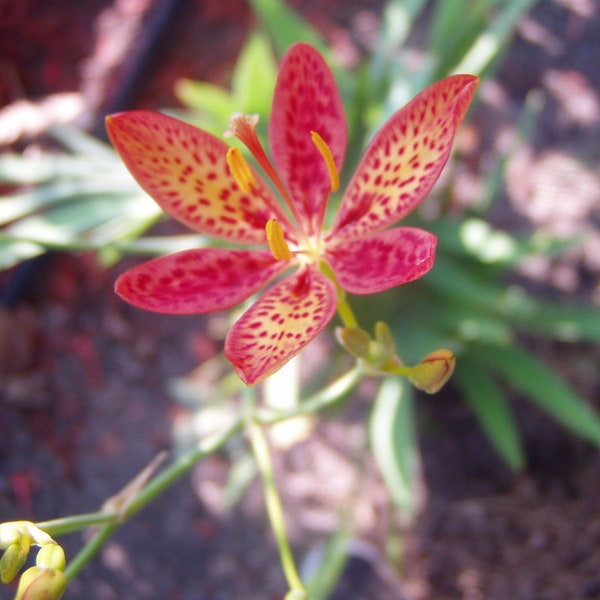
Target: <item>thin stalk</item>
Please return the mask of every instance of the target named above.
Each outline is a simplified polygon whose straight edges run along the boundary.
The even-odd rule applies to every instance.
[[[306,598],[306,593],[296,568],[286,531],[282,506],[279,494],[275,483],[272,463],[268,446],[262,427],[254,421],[250,421],[247,425],[251,443],[263,484],[267,511],[271,526],[277,542],[281,563],[290,591],[286,597],[296,598],[300,600]]]
[[[315,413],[336,403],[359,383],[364,375],[364,370],[359,362],[355,367],[343,375],[328,386],[320,390],[311,396],[301,401],[298,405],[291,409],[278,411],[270,409],[265,409],[258,412],[255,416],[257,422],[267,425],[293,418],[302,415],[311,414]]]
[[[85,566],[99,551],[110,537],[119,527],[119,522],[101,527],[95,534],[83,547],[72,560],[69,561],[65,569],[64,573],[67,583],[76,577]]]
[[[37,522],[35,525],[53,537],[57,537],[76,532],[89,527],[102,525],[113,524],[117,518],[116,512],[99,511],[99,512],[90,513],[54,519],[42,522]]]
[[[177,459],[154,478],[136,495],[129,501],[121,512],[117,513],[113,511],[98,512],[57,519],[36,524],[41,529],[54,536],[70,533],[93,526],[102,525],[93,537],[68,564],[65,570],[67,581],[71,581],[101,548],[120,525],[145,507],[156,497],[167,489],[201,460],[220,449],[226,442],[242,428],[244,420],[240,418],[225,429],[204,438],[194,449]]]

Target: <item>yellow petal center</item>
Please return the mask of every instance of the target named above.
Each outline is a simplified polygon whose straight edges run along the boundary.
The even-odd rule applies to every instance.
[[[332,192],[336,192],[339,187],[339,174],[330,148],[320,135],[317,132],[311,131],[311,137],[313,142],[322,156],[326,164],[329,173],[331,190]]]
[[[251,193],[252,188],[257,184],[249,166],[242,154],[240,149],[236,147],[231,147],[227,152],[226,159],[232,174],[239,186],[244,192]]]
[[[292,258],[291,252],[285,240],[282,227],[276,219],[270,219],[266,225],[266,231],[268,243],[271,251],[276,260],[288,260]]]

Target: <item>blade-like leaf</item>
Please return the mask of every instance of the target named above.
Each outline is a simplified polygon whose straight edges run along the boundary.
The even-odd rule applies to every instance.
[[[494,447],[503,460],[514,470],[522,470],[525,464],[525,459],[519,432],[505,395],[485,366],[473,359],[465,356],[458,361],[455,373],[455,379],[463,392],[464,398],[470,406],[487,436]]]
[[[413,401],[413,390],[403,378],[388,378],[382,384],[374,403],[369,425],[370,442],[376,460],[384,480],[395,504],[411,519],[415,516],[417,505],[415,482],[419,459],[419,454],[416,440]]]
[[[330,50],[316,30],[280,0],[249,0],[254,12],[258,17],[273,40],[278,54],[283,55],[289,46],[298,41],[303,41],[311,45],[326,57],[330,54]]]
[[[600,418],[585,401],[552,370],[522,348],[512,347],[501,348],[477,347],[477,355],[499,373],[511,386],[527,395],[529,399],[575,434],[600,446]]]
[[[235,67],[232,78],[232,91],[237,106],[235,110],[250,114],[257,113],[263,118],[267,116],[270,110],[277,71],[277,67],[271,46],[265,36],[255,32],[250,36],[241,53]]]

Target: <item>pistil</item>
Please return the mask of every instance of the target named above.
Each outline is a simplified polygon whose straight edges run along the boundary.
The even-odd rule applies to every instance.
[[[302,229],[302,221],[286,188],[263,148],[256,132],[256,126],[258,122],[258,115],[244,115],[240,113],[236,113],[231,117],[229,129],[224,133],[225,137],[230,137],[235,136],[246,146],[268,177],[269,177],[289,208],[300,229],[299,234]]]

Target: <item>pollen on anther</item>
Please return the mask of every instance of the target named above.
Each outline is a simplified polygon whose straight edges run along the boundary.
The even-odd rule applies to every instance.
[[[311,139],[319,151],[323,158],[327,167],[329,174],[331,191],[336,192],[339,187],[339,175],[331,149],[320,135],[316,131],[311,131]]]

